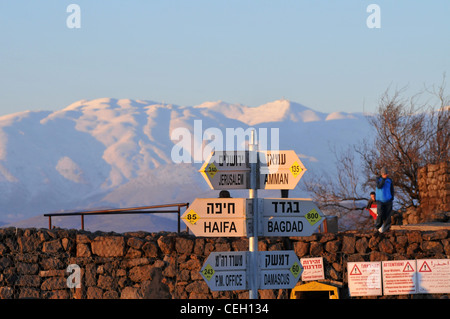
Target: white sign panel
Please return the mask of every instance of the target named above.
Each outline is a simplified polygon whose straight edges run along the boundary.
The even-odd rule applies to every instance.
[[[271,218],[263,217],[261,223],[262,221],[262,230],[260,227],[260,236],[276,236],[274,237],[283,236],[287,237],[290,236],[310,236],[317,231],[319,224],[313,225],[304,217],[299,217],[293,218],[287,217]]]
[[[307,281],[320,280],[325,279],[324,272],[323,257],[315,257],[313,258],[303,258],[302,257],[301,262],[303,269],[302,277],[302,281]]]
[[[295,277],[290,270],[284,269],[278,270],[260,270],[260,285],[259,289],[290,289],[294,288],[298,281],[300,277]]]
[[[246,205],[251,205],[251,201],[244,198],[201,198],[195,200],[185,211],[181,218],[189,228],[196,236],[215,237],[239,237],[246,236],[247,232]]]
[[[294,251],[261,251],[259,254],[259,267],[261,268],[260,277],[260,289],[293,289],[300,278],[302,272],[302,268],[299,260]]]
[[[392,295],[411,294],[415,294],[417,286],[416,275],[416,260],[395,260],[393,261],[382,261],[383,283],[383,289],[384,295]]]
[[[298,198],[265,198],[260,200],[262,201],[263,216],[268,217],[291,217],[306,216],[310,214],[309,218],[313,219],[315,217],[317,223],[324,216],[312,199]]]
[[[450,259],[423,259],[421,260],[417,260],[417,271],[418,289],[418,293],[450,293]]]
[[[211,189],[218,190],[248,189],[250,189],[250,171],[242,172],[244,171],[227,171],[223,172],[218,170],[213,176],[209,175],[202,174],[207,182]]]
[[[212,291],[243,290],[247,289],[247,282],[246,273],[248,252],[214,252],[209,255],[200,272],[209,287]]]
[[[250,174],[249,151],[216,151],[211,153],[210,157],[205,162],[199,171],[207,182],[211,189],[219,190],[240,189],[250,189]]]
[[[350,296],[375,296],[382,295],[381,265],[381,262],[347,262],[348,274],[348,281]]]
[[[211,218],[207,219],[206,218],[198,220],[195,224],[186,223],[191,231],[195,236],[208,237],[242,237],[247,236],[247,228],[248,230],[247,221],[245,218]]]
[[[325,216],[311,199],[291,198],[293,199],[273,198],[268,198],[264,199],[260,199],[261,204],[259,206],[262,211],[262,215],[260,231],[260,235],[265,236],[309,236],[316,232],[319,226],[323,223]]]
[[[281,150],[279,151],[261,151],[260,154],[261,163],[260,172],[260,189],[294,189],[307,169],[303,165],[294,150]]]

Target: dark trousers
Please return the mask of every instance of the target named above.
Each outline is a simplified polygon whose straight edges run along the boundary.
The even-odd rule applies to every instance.
[[[384,202],[377,201],[377,213],[378,215],[375,223],[375,227],[379,228],[384,224],[385,231],[389,229],[391,225],[391,220],[392,206],[393,202],[392,201]]]

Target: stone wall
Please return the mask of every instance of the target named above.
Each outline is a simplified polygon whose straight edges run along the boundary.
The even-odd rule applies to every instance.
[[[420,198],[420,207],[409,212],[404,217],[404,224],[407,223],[411,224],[432,221],[448,221],[449,217],[446,213],[450,211],[450,162],[443,162],[439,164],[431,164],[421,168],[418,171],[418,182]]]
[[[0,230],[0,298],[82,299],[147,298],[179,299],[208,298],[248,298],[248,291],[220,292],[211,292],[199,272],[205,260],[212,251],[241,251],[248,250],[248,238],[198,238],[186,233],[153,233],[137,232],[121,234],[58,229],[26,229],[6,228]],[[259,238],[259,250],[294,250],[299,257],[323,257],[325,266],[325,278],[347,284],[347,271],[346,266],[348,261],[374,261],[428,258],[450,258],[450,246],[449,231],[445,230],[426,232],[400,230],[381,234],[377,232],[349,232],[317,234],[307,237],[275,238]],[[72,273],[67,271],[70,265],[79,265],[81,277],[81,288],[68,288],[68,280]],[[289,298],[289,290],[260,290],[260,298]]]

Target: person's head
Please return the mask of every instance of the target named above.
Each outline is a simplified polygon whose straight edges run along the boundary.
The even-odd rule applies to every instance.
[[[389,173],[386,167],[384,167],[380,170],[382,171],[380,172],[382,177],[385,178],[387,177]]]
[[[223,191],[220,191],[219,196],[219,198],[231,198],[229,191],[225,190],[221,190]]]
[[[371,192],[370,195],[371,199],[374,200],[375,200],[375,196],[376,196],[375,192]]]

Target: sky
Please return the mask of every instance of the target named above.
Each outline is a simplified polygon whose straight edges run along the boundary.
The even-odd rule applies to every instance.
[[[412,95],[427,86],[440,84],[444,74],[450,75],[450,0],[421,1],[413,0],[217,0],[202,1],[196,0],[69,0],[0,0],[0,115],[29,110],[59,110],[79,100],[107,97],[147,100],[182,105],[196,105],[208,101],[221,101],[256,106],[284,98],[323,112],[371,112],[375,110],[380,97],[387,89],[407,86]],[[71,4],[77,4],[80,11],[69,9]],[[371,4],[377,4],[377,10],[369,9]],[[447,93],[450,88],[447,79]]]

